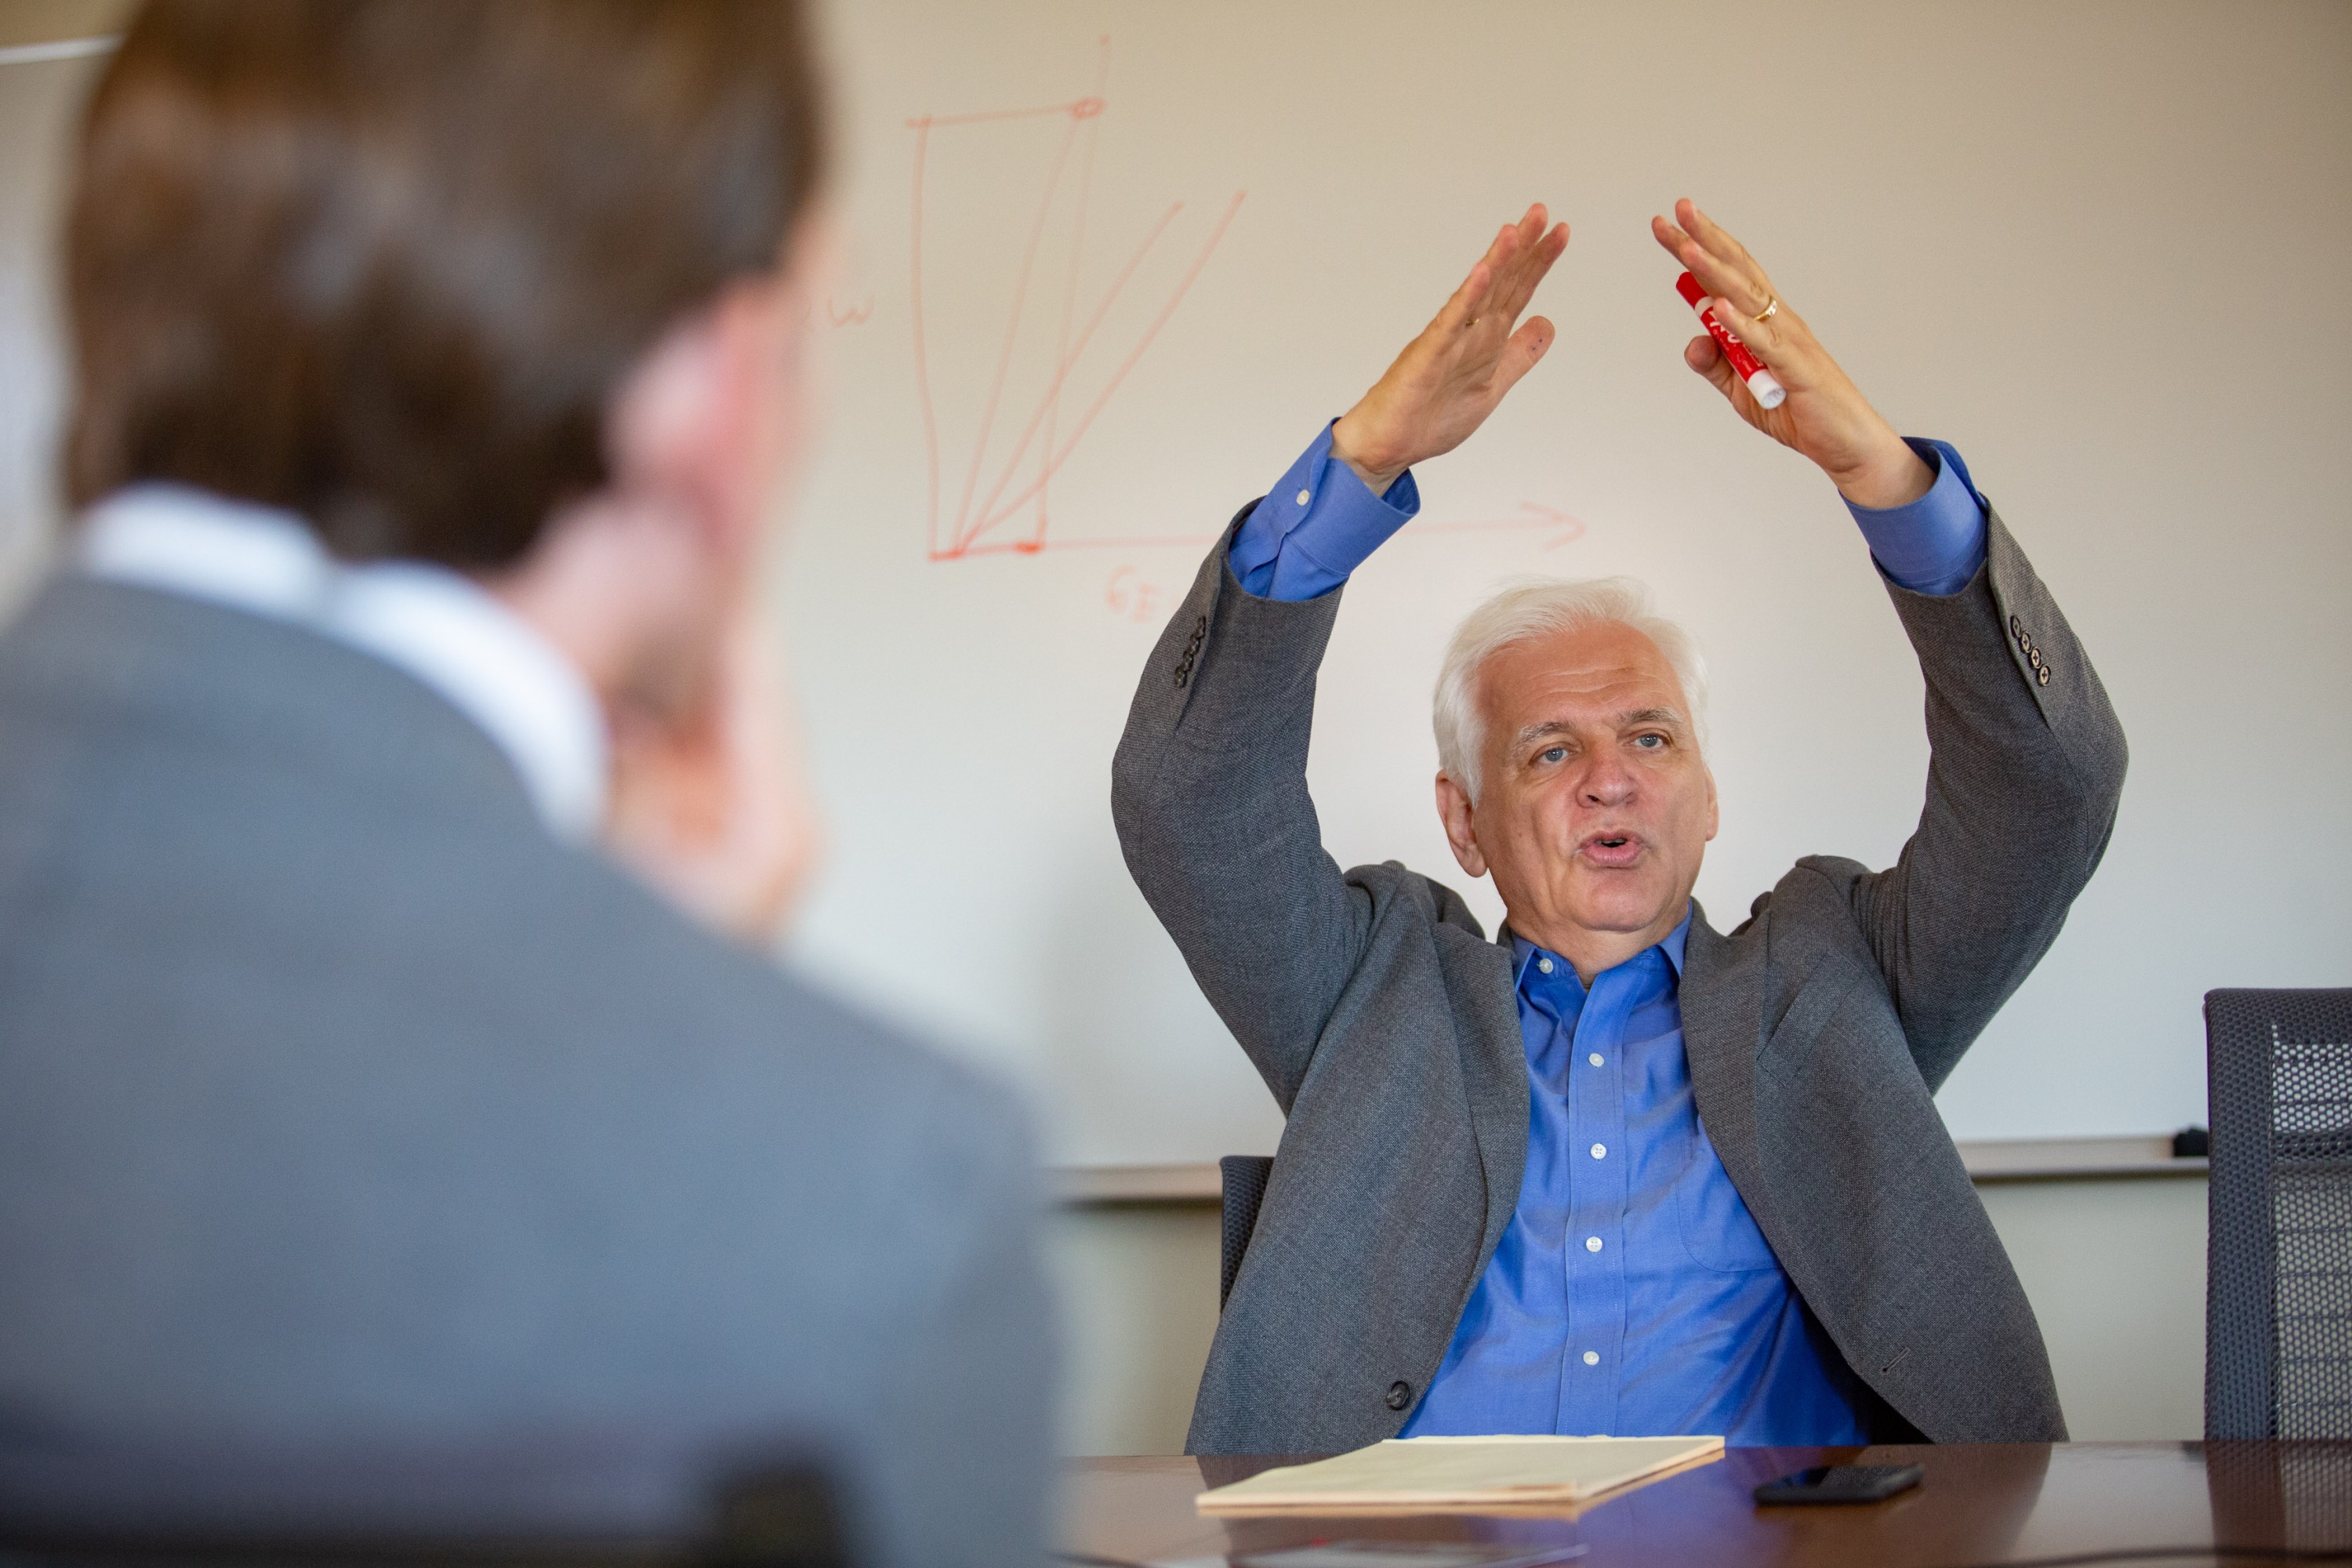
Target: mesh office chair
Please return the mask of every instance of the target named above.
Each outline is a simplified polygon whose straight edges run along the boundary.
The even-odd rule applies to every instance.
[[[1222,1212],[1220,1305],[1221,1313],[1233,1288],[1252,1236],[1272,1168],[1272,1157],[1234,1155],[1220,1158]]]
[[[2215,990],[2206,995],[2211,1139],[2209,1214],[2206,1414],[2207,1438],[2352,1438],[2352,989]]]
[[[707,1450],[633,1437],[537,1439],[442,1447],[89,1442],[0,1428],[0,1560],[13,1565],[111,1564],[152,1568],[273,1564],[273,1568],[423,1568],[426,1563],[501,1568],[845,1568],[846,1562],[828,1487],[816,1467],[787,1458],[715,1464]]]

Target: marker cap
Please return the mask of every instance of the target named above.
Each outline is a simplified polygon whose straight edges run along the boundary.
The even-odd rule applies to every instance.
[[[1787,394],[1783,386],[1766,370],[1759,368],[1743,379],[1751,395],[1761,407],[1767,410],[1777,408],[1785,401]]]

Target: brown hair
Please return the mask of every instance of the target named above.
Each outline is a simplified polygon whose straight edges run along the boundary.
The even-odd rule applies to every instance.
[[[772,269],[820,174],[821,117],[807,35],[793,0],[152,0],[131,26],[87,111],[65,268],[78,381],[64,462],[77,507],[131,480],[173,480],[299,512],[341,556],[413,556],[474,570],[507,564],[526,551],[554,507],[603,483],[602,421],[608,395],[664,331],[737,278]]]

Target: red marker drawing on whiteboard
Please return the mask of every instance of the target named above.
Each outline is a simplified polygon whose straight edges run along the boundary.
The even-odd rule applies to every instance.
[[[1707,300],[1706,294],[1690,271],[1682,272],[1675,286],[1682,298],[1692,307],[1759,405],[1767,410],[1776,408],[1787,398],[1785,390],[1741,340],[1720,322]]]

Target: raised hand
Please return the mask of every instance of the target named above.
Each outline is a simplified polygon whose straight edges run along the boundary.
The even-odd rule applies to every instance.
[[[1508,391],[1542,356],[1557,335],[1551,322],[1538,315],[1513,329],[1538,285],[1568,245],[1569,228],[1564,222],[1546,232],[1547,210],[1538,203],[1516,224],[1506,225],[1447,303],[1334,428],[1332,453],[1353,468],[1376,495],[1384,493],[1406,468],[1454,448],[1477,429]]]
[[[1889,508],[1918,500],[1933,484],[1933,473],[1866,400],[1790,305],[1779,297],[1765,272],[1739,242],[1685,198],[1675,205],[1676,222],[1654,216],[1653,235],[1695,278],[1710,297],[1718,321],[1748,346],[1788,392],[1780,406],[1766,411],[1749,394],[1710,335],[1699,334],[1685,349],[1685,363],[1710,381],[1748,423],[1818,464],[1851,501],[1864,507]]]

